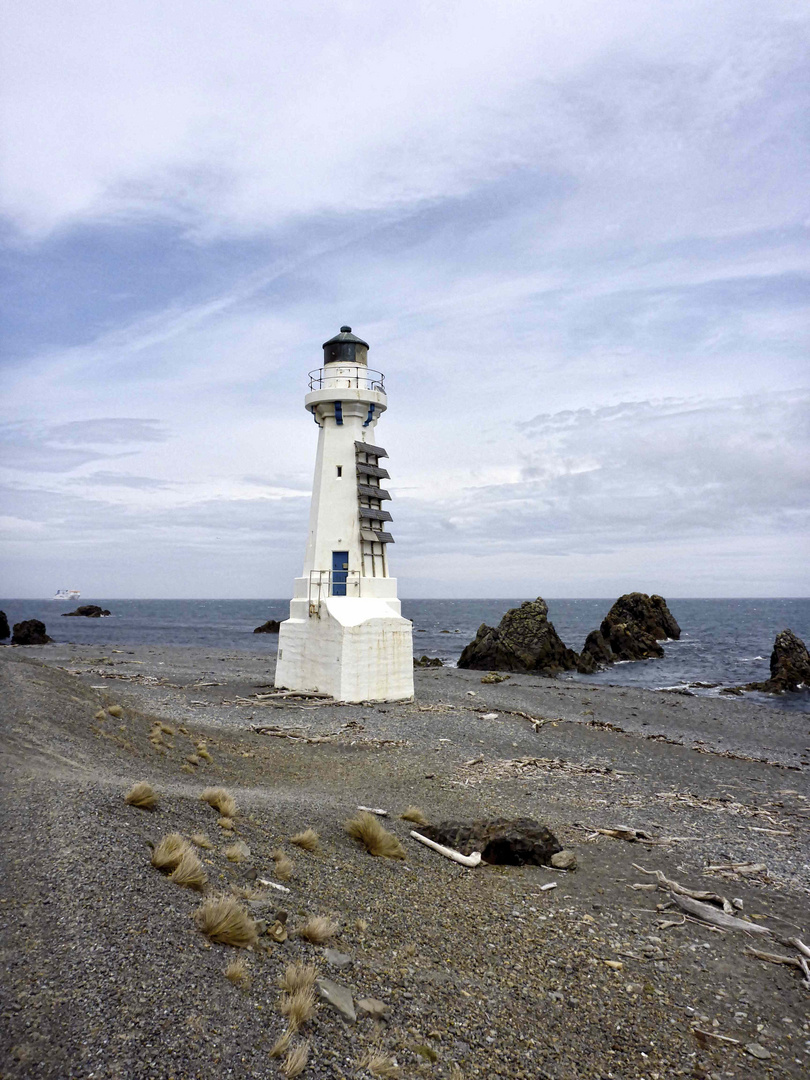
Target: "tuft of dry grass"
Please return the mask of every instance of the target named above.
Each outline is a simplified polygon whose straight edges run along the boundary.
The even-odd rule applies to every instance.
[[[214,849],[214,845],[205,833],[196,833],[190,836],[191,842],[201,849],[210,850]]]
[[[213,941],[237,947],[245,948],[254,945],[258,938],[254,921],[248,912],[233,895],[221,894],[208,897],[194,914],[195,923],[200,930]]]
[[[217,825],[226,831],[232,831],[234,827],[234,822],[232,818],[228,817],[222,817],[217,820]]]
[[[292,994],[301,989],[310,989],[314,986],[317,975],[317,968],[312,964],[295,963],[287,966],[284,973],[279,979],[279,985],[285,993]]]
[[[327,917],[315,916],[310,918],[296,931],[300,936],[313,944],[326,944],[334,938],[339,929],[338,925]]]
[[[366,1071],[382,1080],[394,1080],[401,1075],[401,1070],[393,1059],[379,1050],[372,1049],[366,1052],[359,1061],[357,1066],[359,1071]]]
[[[191,754],[186,757],[185,760],[189,765],[198,766],[200,762],[199,756],[195,754]]]
[[[170,736],[175,736],[175,729],[170,725],[164,722],[157,721],[157,726],[161,732]]]
[[[234,883],[230,885],[230,890],[233,895],[240,899],[247,900],[262,900],[267,899],[267,893],[263,888],[250,885],[243,885]]]
[[[223,852],[229,861],[239,863],[250,856],[250,847],[243,841],[239,840],[224,848]]]
[[[196,770],[193,766],[187,763],[185,763],[180,766],[181,771],[191,774],[195,774]]]
[[[244,956],[240,954],[228,964],[224,971],[226,978],[234,985],[246,987],[250,981],[250,977],[247,962]]]
[[[270,853],[270,858],[275,862],[275,874],[278,879],[282,881],[290,880],[293,873],[293,863],[281,849],[276,849]]]
[[[209,763],[213,762],[213,759],[205,744],[202,743],[197,746],[196,751],[198,756],[203,760]]]
[[[292,1039],[292,1033],[287,1029],[276,1041],[270,1049],[268,1055],[272,1058],[282,1057],[289,1049]]]
[[[400,859],[406,859],[406,853],[399,840],[381,825],[377,817],[367,812],[362,812],[356,817],[347,821],[345,825],[346,830],[351,836],[360,841],[371,855]]]
[[[107,715],[103,709],[100,709],[94,714],[93,719],[97,721],[102,721],[107,719]]]
[[[401,819],[418,825],[425,826],[429,824],[429,821],[424,813],[419,807],[414,806],[410,806],[400,815]]]
[[[309,1054],[309,1042],[303,1042],[289,1051],[282,1066],[282,1071],[285,1077],[289,1080],[300,1075],[306,1067]]]
[[[122,707],[118,705],[112,705],[107,708],[107,712],[113,717],[120,718],[124,716],[124,711]]]
[[[207,877],[201,861],[193,850],[187,845],[177,866],[170,875],[170,880],[181,886],[202,892],[207,882]]]
[[[157,794],[151,785],[145,781],[141,781],[134,784],[126,795],[124,800],[127,804],[142,808],[151,810],[157,805],[158,799]]]
[[[319,835],[313,828],[307,828],[306,830],[290,838],[290,842],[303,849],[312,853],[318,854],[322,852]]]
[[[312,987],[301,987],[291,994],[283,994],[279,1006],[283,1015],[287,1018],[289,1029],[293,1033],[297,1031],[315,1014],[315,995]]]
[[[187,841],[178,833],[171,833],[162,838],[153,850],[151,862],[157,869],[165,871],[172,871],[176,869],[180,862],[184,853],[189,849]]]
[[[208,788],[204,789],[200,796],[201,800],[205,801],[213,808],[218,811],[222,818],[234,818],[237,812],[236,801],[225,789],[221,788]]]
[[[368,921],[362,918],[355,919],[355,928],[357,932],[361,934],[365,933],[368,929],[370,925]]]

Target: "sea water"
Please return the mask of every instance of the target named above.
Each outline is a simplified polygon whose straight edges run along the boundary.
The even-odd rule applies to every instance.
[[[664,642],[664,658],[616,665],[590,676],[568,673],[560,677],[591,684],[610,684],[652,688],[679,687],[698,682],[719,684],[705,693],[717,693],[721,687],[765,680],[769,674],[769,658],[776,633],[786,627],[810,644],[810,599],[668,599],[668,604],[682,631],[680,640]],[[31,617],[42,620],[55,641],[99,645],[100,649],[145,645],[192,646],[275,654],[277,636],[253,633],[254,628],[269,619],[282,620],[288,616],[289,600],[111,600],[81,596],[78,604],[93,603],[110,610],[112,616],[98,619],[60,617],[67,605],[54,601],[0,600],[11,624]],[[495,627],[507,610],[520,604],[521,599],[402,600],[402,613],[414,623],[414,654],[441,658],[446,664],[454,665],[482,622]],[[579,652],[589,631],[598,627],[614,601],[609,599],[548,599],[549,617],[564,643]],[[810,710],[810,693],[778,697],[752,695],[753,699],[788,708]]]

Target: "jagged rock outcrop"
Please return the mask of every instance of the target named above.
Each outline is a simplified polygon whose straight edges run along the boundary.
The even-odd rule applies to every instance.
[[[103,616],[110,616],[111,612],[96,605],[84,605],[78,607],[75,611],[67,613],[62,613],[62,617],[77,617],[99,618]]]
[[[664,656],[664,651],[658,641],[680,638],[680,628],[662,596],[635,593],[625,594],[616,601],[602,622],[598,631],[592,631],[587,637],[577,668],[580,672],[589,673],[618,661],[632,661]]]
[[[413,661],[414,667],[444,667],[443,661],[439,658],[429,657],[426,655],[422,655],[422,657],[417,659],[415,656]]]
[[[11,632],[7,617],[5,612],[0,611],[0,640],[2,640],[9,637]]]
[[[541,597],[506,612],[497,628],[481,624],[474,640],[465,647],[458,662],[458,667],[478,670],[523,672],[550,675],[576,668],[578,660],[577,654],[565,646],[547,617],[549,607]]]
[[[776,634],[770,661],[770,679],[764,682],[748,684],[745,689],[754,689],[772,693],[796,692],[803,688],[810,688],[810,654],[804,642],[788,628]]]
[[[47,635],[45,624],[39,620],[31,619],[13,625],[12,645],[36,645],[49,643],[53,639]]]
[[[271,619],[260,626],[254,629],[253,633],[267,633],[278,634],[280,630],[280,621]]]
[[[475,851],[480,851],[483,861],[494,864],[509,865],[548,865],[553,855],[563,850],[554,834],[545,826],[529,818],[498,818],[477,820],[470,822],[445,821],[437,824],[420,827],[418,831],[430,839],[468,855]]]

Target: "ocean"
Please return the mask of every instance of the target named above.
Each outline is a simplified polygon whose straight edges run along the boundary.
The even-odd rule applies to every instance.
[[[589,684],[609,684],[654,688],[679,688],[694,682],[717,683],[718,687],[701,692],[714,694],[722,687],[767,679],[774,635],[786,627],[810,643],[810,599],[770,599],[668,599],[668,605],[682,629],[681,640],[664,642],[665,658],[618,665],[590,676],[569,673],[559,677]],[[104,648],[160,644],[275,653],[277,638],[273,635],[253,635],[253,629],[268,619],[286,619],[289,600],[110,600],[82,596],[78,602],[0,600],[11,624],[32,617],[43,621],[54,640],[97,645]],[[522,602],[518,599],[403,600],[402,613],[414,623],[414,655],[438,656],[452,666],[481,623],[497,625],[504,612]],[[612,599],[548,599],[549,617],[566,645],[579,652],[589,631],[597,627],[612,604]],[[810,711],[810,693],[777,697],[755,694],[750,698],[782,708]],[[61,612],[74,609],[77,604],[94,603],[111,611],[111,617],[99,619],[61,618]]]

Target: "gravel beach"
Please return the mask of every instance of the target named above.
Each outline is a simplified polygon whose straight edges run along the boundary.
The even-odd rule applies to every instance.
[[[416,669],[413,703],[351,706],[270,698],[274,661],[262,655],[197,648],[73,646],[0,648],[4,729],[2,801],[3,1023],[0,1075],[4,1078],[202,1078],[283,1076],[283,1060],[268,1053],[284,1029],[278,980],[287,965],[302,960],[348,990],[355,1002],[374,998],[386,1007],[381,1020],[358,1011],[354,1024],[324,1000],[296,1038],[310,1043],[305,1078],[371,1077],[369,1052],[399,1067],[401,1077],[626,1078],[805,1076],[810,1058],[809,994],[800,967],[763,961],[748,949],[797,958],[790,937],[809,943],[810,716],[745,701],[573,683],[522,675],[488,686],[474,670]],[[574,873],[544,867],[458,866],[414,842],[399,815],[414,804],[431,820],[529,816],[547,825],[579,861]],[[150,846],[170,832],[207,834],[214,847],[199,850],[212,891],[242,886],[255,917],[272,924],[279,907],[288,911],[286,942],[265,935],[247,952],[207,940],[192,920],[202,898],[152,868]],[[729,898],[752,932],[685,920],[667,892],[632,888],[656,883],[638,867]],[[359,804],[388,810],[384,824],[403,841],[406,861],[371,857],[344,829]],[[200,794],[208,786],[224,786],[238,802],[233,830],[224,831]],[[310,915],[328,916],[339,926],[329,952],[295,933]],[[281,847],[294,863],[287,893],[259,885],[258,877],[276,881],[271,853]],[[150,781],[160,798],[153,812],[126,805],[123,795],[139,780]],[[223,973],[238,951],[247,958],[249,984],[233,985]],[[310,826],[320,834],[321,853],[302,851],[289,838]],[[237,838],[251,853],[237,864],[222,853]],[[643,836],[633,843],[597,832],[619,827]]]

